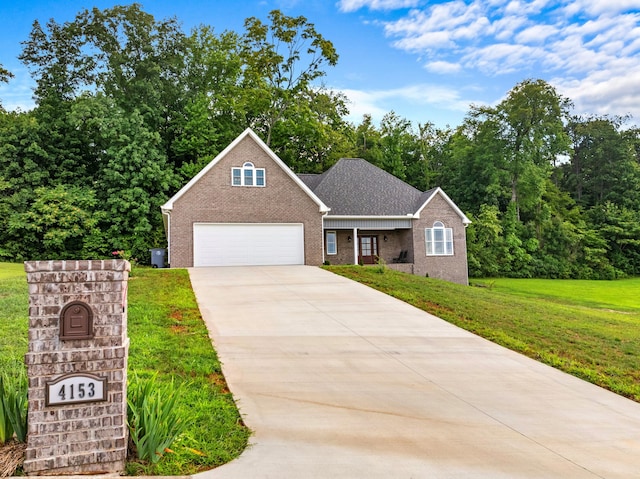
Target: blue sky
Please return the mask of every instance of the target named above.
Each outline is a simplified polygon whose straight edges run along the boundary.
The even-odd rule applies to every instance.
[[[351,121],[358,123],[366,112],[377,122],[391,110],[417,124],[431,122],[440,127],[460,125],[471,104],[496,104],[517,83],[528,78],[542,78],[555,86],[560,93],[574,101],[576,114],[633,115],[631,123],[640,124],[640,0],[453,0],[241,0],[141,0],[142,7],[158,19],[176,15],[186,32],[198,24],[211,25],[218,33],[228,29],[242,32],[244,19],[254,15],[265,20],[269,10],[278,9],[291,16],[304,15],[324,37],[333,42],[340,56],[339,65],[326,71],[325,86],[344,92],[350,100]],[[0,62],[17,76],[7,85],[0,86],[0,100],[6,109],[32,108],[30,76],[17,59],[21,49],[20,42],[27,39],[33,21],[37,19],[43,24],[51,17],[59,23],[72,20],[82,8],[104,8],[128,2],[99,1],[55,1],[33,0],[26,2],[0,0]]]

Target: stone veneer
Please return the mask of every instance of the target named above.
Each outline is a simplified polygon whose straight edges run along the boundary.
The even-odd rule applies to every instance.
[[[123,260],[92,261],[33,261],[25,263],[29,291],[29,338],[28,351],[25,357],[29,376],[28,442],[24,467],[25,473],[32,475],[49,475],[119,473],[124,472],[127,450],[126,400],[127,364],[129,341],[127,334],[127,286],[130,264]],[[71,373],[82,373],[107,378],[106,401],[99,402],[45,406],[46,382]],[[60,340],[60,316],[64,306],[73,301],[82,301],[93,311],[93,339]]]

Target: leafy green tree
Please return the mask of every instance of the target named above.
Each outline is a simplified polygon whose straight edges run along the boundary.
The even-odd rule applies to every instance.
[[[594,227],[599,231],[602,238],[606,241],[607,255],[613,266],[617,270],[627,275],[636,276],[640,273],[640,210],[633,210],[607,201],[589,210],[589,216]]]
[[[581,209],[570,196],[567,192],[562,191],[550,181],[545,190],[539,213],[535,221],[536,238],[539,242],[539,249],[534,254],[537,265],[536,277],[599,279],[615,277],[614,269],[606,258],[606,242],[600,235],[598,231],[589,226]]]
[[[613,118],[601,117],[585,118],[574,117],[569,125],[570,134],[573,144],[573,151],[568,164],[564,165],[563,185],[572,195],[579,204],[589,208],[609,201],[636,209],[640,203],[640,165],[637,160],[636,149],[632,134],[620,131],[625,118]]]
[[[434,184],[442,187],[463,210],[478,214],[482,204],[499,207],[499,211],[504,212],[510,199],[510,188],[507,169],[504,164],[504,155],[505,143],[499,135],[499,125],[490,118],[480,120],[471,114],[461,126],[449,135],[440,157],[440,162],[435,172]]]
[[[271,147],[285,163],[297,173],[321,173],[332,165],[341,157],[349,156],[348,125],[343,119],[346,109],[343,95],[322,91],[309,91],[306,99],[292,106],[285,117],[274,127]]]
[[[103,209],[106,214],[105,222],[106,236],[114,248],[126,250],[138,257],[146,257],[148,246],[155,244],[162,230],[160,207],[171,189],[177,186],[175,174],[168,164],[159,133],[149,130],[145,123],[142,115],[136,111],[127,114],[113,105],[111,115],[106,118],[102,126],[103,142],[107,146],[101,159],[103,165],[96,179],[96,190]]]
[[[640,165],[640,128],[634,127],[625,130],[622,133],[624,140],[631,146],[634,159]]]
[[[381,133],[374,124],[371,115],[365,114],[360,124],[357,125],[352,135],[353,148],[353,152],[352,156],[363,159],[379,167],[382,167],[383,159],[381,144]]]
[[[10,79],[14,77],[14,76],[10,71],[6,69],[0,63],[0,83],[8,83]],[[1,99],[0,100],[0,110],[2,110],[3,109]]]
[[[27,211],[10,215],[8,221],[8,236],[15,238],[10,248],[17,250],[9,251],[12,258],[22,260],[51,259],[82,259],[91,256],[98,241],[99,232],[97,228],[99,217],[92,212],[97,202],[94,190],[61,184],[54,187],[38,187],[32,193],[32,200]]]
[[[410,121],[400,117],[395,112],[391,111],[384,116],[381,122],[380,128],[381,134],[381,147],[383,159],[383,169],[402,180],[406,180],[406,174],[407,166],[415,162],[419,157],[420,153],[416,137]]]
[[[472,221],[467,230],[468,256],[469,273],[471,277],[494,277],[498,276],[502,273],[500,266],[501,247],[503,246],[503,229],[499,218],[500,212],[496,206],[482,205],[477,216],[471,216]]]
[[[246,128],[245,107],[246,95],[240,84],[243,66],[240,54],[240,38],[236,33],[226,32],[217,36],[211,27],[202,26],[192,32],[187,42],[185,103],[184,114],[176,116],[176,138],[172,145],[173,163],[183,170],[184,179],[190,178]]]
[[[435,127],[433,123],[428,122],[423,124],[418,124],[418,132],[415,138],[417,145],[417,149],[416,153],[407,165],[406,170],[406,181],[421,191],[425,191],[433,187],[438,186],[444,187],[443,179],[447,177],[446,165],[451,162],[450,147],[450,143],[453,133],[450,128],[440,129]]]
[[[52,19],[47,22],[45,29],[36,19],[33,25],[27,41],[23,42],[23,50],[19,58],[31,72],[32,76],[36,82],[34,93],[36,103],[40,104],[45,101],[60,102],[73,99],[87,89],[91,88],[95,84],[96,76],[96,60],[85,48],[87,43],[80,26],[73,21],[60,25]]]
[[[5,197],[18,192],[23,189],[32,190],[39,186],[46,185],[50,180],[48,168],[49,157],[43,147],[47,137],[42,138],[40,127],[34,114],[30,112],[8,112],[0,111],[0,176],[4,177],[11,187],[5,190]]]
[[[44,28],[36,21],[19,57],[31,71],[36,81],[35,97],[38,105],[50,105],[47,114],[49,119],[63,118],[67,112],[63,105],[87,92],[103,92],[114,99],[119,106],[129,113],[137,109],[142,115],[148,127],[160,133],[165,150],[169,151],[175,136],[174,118],[183,111],[184,76],[187,41],[176,19],[156,21],[153,16],[142,11],[139,3],[102,10],[94,9],[81,11],[72,22],[60,24],[51,19]],[[66,135],[63,129],[59,129],[62,138]],[[66,151],[66,144],[57,151]]]
[[[77,17],[76,23],[93,48],[97,50],[93,58],[97,68],[97,86],[108,96],[114,99],[119,107],[128,113],[138,110],[148,128],[160,134],[167,156],[175,139],[175,120],[184,110],[185,71],[186,67],[184,60],[187,52],[187,39],[176,18],[157,20],[150,14],[143,11],[138,3],[125,6],[117,6],[103,10],[96,9],[82,11]]]
[[[242,38],[242,55],[245,67],[243,82],[243,86],[251,96],[251,103],[247,105],[247,117],[249,125],[264,135],[266,144],[270,145],[274,126],[285,117],[287,110],[305,97],[309,89],[318,88],[312,83],[326,75],[324,66],[334,66],[338,60],[338,55],[332,43],[324,38],[304,16],[288,17],[278,10],[274,10],[269,13],[270,24],[265,24],[255,16],[245,20],[245,32]]]
[[[0,214],[5,220],[0,223],[0,258],[7,260],[13,259],[13,255],[20,250],[20,237],[12,234],[8,228],[8,222],[11,215],[24,212],[27,210],[35,188],[48,182],[48,173],[43,166],[46,162],[46,155],[40,147],[40,140],[37,129],[37,123],[31,113],[25,113],[7,112],[0,108]]]
[[[364,159],[399,178],[419,187],[425,184],[424,177],[424,164],[420,142],[413,129],[411,122],[391,111],[382,118],[379,128],[374,125],[370,115],[364,115],[362,121],[353,131],[351,135],[353,145],[351,153],[355,156]],[[409,169],[413,175],[406,175]]]
[[[496,108],[473,107],[473,115],[492,121],[497,127],[497,133],[503,147],[495,153],[501,155],[505,169],[509,174],[511,193],[511,202],[515,204],[517,217],[519,220],[521,209],[528,212],[535,208],[540,201],[547,179],[551,173],[551,166],[555,165],[558,155],[567,153],[569,148],[569,139],[563,126],[568,114],[570,102],[556,92],[554,88],[543,80],[525,80],[514,87],[503,101]]]
[[[6,69],[0,63],[0,82],[7,83],[9,82],[10,78],[13,78],[14,76],[10,71]]]

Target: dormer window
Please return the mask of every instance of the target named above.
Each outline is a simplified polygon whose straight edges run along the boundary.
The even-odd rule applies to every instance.
[[[453,255],[453,239],[452,228],[446,228],[441,221],[435,221],[432,228],[425,228],[426,250],[427,256],[448,255]]]
[[[245,162],[241,168],[237,167],[232,168],[232,186],[265,187],[265,168],[255,168],[254,164],[250,162]]]

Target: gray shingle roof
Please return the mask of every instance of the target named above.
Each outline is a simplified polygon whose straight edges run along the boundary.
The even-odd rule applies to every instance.
[[[385,171],[362,159],[342,159],[321,175],[298,175],[301,179],[331,210],[328,215],[379,216],[404,216],[415,213],[434,191],[422,192]]]

